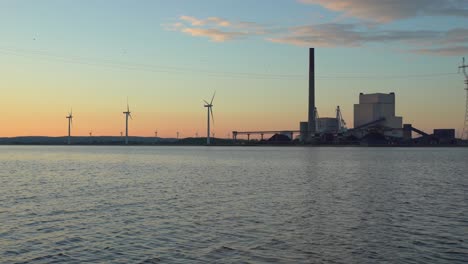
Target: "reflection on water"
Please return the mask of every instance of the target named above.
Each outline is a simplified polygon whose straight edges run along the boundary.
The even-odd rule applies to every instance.
[[[209,262],[290,263],[464,263],[468,258],[468,149],[452,148],[419,149],[385,148],[276,148],[232,147],[228,148],[182,147],[37,147],[1,146],[0,154],[0,263],[74,263],[89,262],[128,263],[205,263]]]

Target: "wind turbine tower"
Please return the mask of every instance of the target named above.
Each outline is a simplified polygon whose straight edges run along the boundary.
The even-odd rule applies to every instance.
[[[126,123],[125,140],[125,144],[128,145],[128,126],[129,116],[133,121],[133,119],[131,115],[131,110],[130,112],[128,101],[127,102],[127,111],[123,112],[123,114],[125,114],[126,119]]]
[[[459,68],[459,70],[462,70],[465,76],[465,81],[466,99],[465,118],[463,131],[461,137],[463,139],[468,139],[468,74],[466,69],[468,68],[468,65],[465,65],[465,58],[463,58],[462,63],[462,64]]]
[[[214,119],[212,107],[213,107],[213,101],[215,97],[216,93],[216,91],[213,95],[211,100],[209,104],[206,100],[202,100],[205,102],[204,108],[205,106],[207,109],[207,145],[210,145],[210,114],[214,125]]]
[[[68,116],[65,117],[68,119],[68,135],[67,144],[70,145],[71,143],[71,135],[72,119],[73,119],[72,110],[71,110]]]

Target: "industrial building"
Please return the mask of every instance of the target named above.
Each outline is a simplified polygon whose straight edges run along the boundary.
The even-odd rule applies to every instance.
[[[433,134],[436,137],[440,139],[449,140],[454,140],[455,138],[455,129],[434,129]]]
[[[359,104],[354,104],[354,128],[350,130],[351,134],[359,139],[361,143],[374,144],[381,144],[426,145],[442,144],[447,145],[452,145],[457,143],[455,136],[455,129],[435,129],[431,135],[414,127],[410,124],[403,124],[403,118],[395,115],[395,93],[384,94],[380,93],[370,94],[365,94],[361,93],[359,97]],[[419,137],[413,139],[413,133],[419,134]]]
[[[384,137],[399,139],[403,139],[405,135],[408,136],[408,132],[405,133],[403,127],[403,118],[396,115],[395,93],[386,94],[382,93],[367,94],[361,93],[359,96],[359,103],[354,105],[354,129],[346,130],[346,124],[342,118],[340,108],[337,106],[336,117],[319,117],[317,109],[315,105],[315,51],[312,47],[309,51],[309,93],[308,116],[308,122],[300,122],[300,141],[310,143],[319,141],[325,135],[334,135],[335,138],[351,136],[360,140],[369,134],[376,133]]]
[[[360,93],[359,98],[359,103],[354,105],[354,124],[353,135],[359,138],[366,136],[370,130],[380,133],[384,136],[401,139],[404,135],[403,128],[403,118],[399,116],[396,116],[395,93],[392,92],[388,94],[380,93],[368,94]]]
[[[338,133],[339,126],[338,124],[338,120],[337,118],[327,117],[317,118],[316,124],[317,128],[316,127],[316,132],[320,134],[329,133]]]
[[[379,125],[389,128],[394,129],[401,129],[403,122],[403,118],[395,115],[395,93],[392,93],[386,94],[380,93],[368,94],[360,93],[359,98],[359,104],[354,104],[354,128],[357,128],[375,121],[380,120]]]

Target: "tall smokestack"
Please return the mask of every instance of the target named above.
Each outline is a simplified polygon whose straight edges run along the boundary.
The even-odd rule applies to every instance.
[[[309,61],[309,92],[308,125],[308,133],[311,138],[315,133],[316,131],[315,123],[316,125],[315,114],[315,55],[314,48],[310,48]]]

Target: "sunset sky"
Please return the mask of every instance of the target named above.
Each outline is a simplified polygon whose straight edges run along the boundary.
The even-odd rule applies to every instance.
[[[434,128],[457,128],[457,136],[463,124],[465,105],[464,77],[456,72],[463,56],[468,57],[468,2],[464,0],[399,0],[389,1],[355,0],[143,0],[136,1],[126,0],[102,1],[94,0],[0,0],[0,112],[0,137],[36,135],[61,136],[67,133],[66,116],[72,107],[74,117],[73,135],[119,135],[124,129],[127,96],[134,119],[130,122],[130,135],[152,136],[157,129],[160,136],[175,137],[178,130],[183,138],[206,133],[206,109],[202,104],[217,91],[214,107],[216,137],[225,137],[231,130],[275,130],[298,129],[299,122],[307,119],[308,71],[308,48],[316,47],[316,103],[321,117],[334,116],[335,107],[339,104],[349,126],[353,125],[353,104],[358,103],[358,93],[396,92],[397,114],[403,117],[403,122],[429,132]]]

